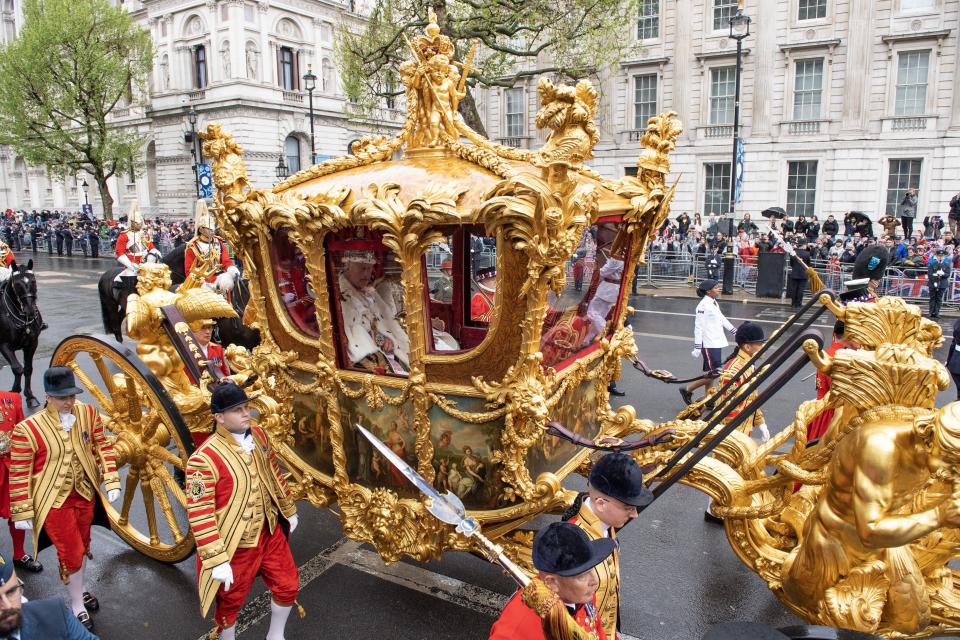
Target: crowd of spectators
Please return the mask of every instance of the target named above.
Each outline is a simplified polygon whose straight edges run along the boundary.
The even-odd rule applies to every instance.
[[[960,220],[960,194],[951,201],[951,215],[947,229],[945,216],[926,216],[914,231],[910,223],[905,230],[903,218],[887,215],[874,222],[864,214],[853,212],[840,216],[828,215],[821,219],[814,215],[777,218],[756,218],[745,212],[737,222],[735,232],[729,236],[723,233],[727,221],[719,216],[682,213],[674,219],[665,221],[649,248],[656,258],[665,260],[691,258],[706,261],[726,253],[729,246],[744,264],[756,264],[760,252],[782,252],[787,250],[786,242],[795,249],[803,248],[809,252],[813,266],[854,264],[858,254],[868,247],[879,244],[888,251],[890,265],[908,272],[924,272],[935,257],[938,249],[944,249],[947,258],[956,268],[960,268],[960,254],[957,224]],[[957,219],[953,218],[952,208],[957,208]]]
[[[126,216],[116,221],[104,221],[80,212],[55,210],[29,211],[8,209],[0,215],[0,237],[15,253],[23,251],[42,252],[64,256],[72,256],[75,252],[79,255],[97,257],[102,253],[111,257],[117,236],[125,228]],[[145,227],[150,233],[159,250],[163,253],[188,241],[194,235],[193,222],[167,221],[160,218],[145,219]]]

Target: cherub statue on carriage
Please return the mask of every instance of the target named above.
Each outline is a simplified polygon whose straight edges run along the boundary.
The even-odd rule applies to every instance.
[[[532,532],[526,527],[537,515],[562,512],[576,496],[561,485],[568,475],[589,470],[595,448],[629,450],[662,491],[679,480],[709,493],[736,552],[790,608],[810,621],[873,632],[919,636],[960,629],[960,599],[953,595],[956,514],[953,472],[928,460],[955,460],[956,410],[935,411],[930,393],[947,380],[930,356],[941,335],[915,308],[897,301],[843,305],[825,291],[775,334],[734,389],[724,389],[698,412],[661,424],[639,418],[633,406],[611,409],[607,388],[637,354],[627,297],[650,239],[668,215],[676,184],[668,182],[671,155],[683,128],[671,112],[651,118],[641,138],[636,175],[608,180],[587,166],[599,137],[594,121],[598,96],[588,81],[571,87],[540,79],[537,124],[546,138],[540,150],[515,149],[487,141],[456,115],[465,75],[451,61],[453,46],[433,23],[411,43],[412,57],[402,66],[408,117],[396,137],[373,136],[354,143],[351,155],[316,164],[267,189],[251,185],[236,137],[213,123],[200,135],[214,168],[216,226],[244,266],[251,294],[244,321],[262,336],[257,348],[229,353],[233,380],[252,391],[261,424],[278,453],[294,496],[319,508],[336,503],[344,534],[373,546],[386,562],[407,556],[424,561],[451,549],[499,554],[515,567],[529,567]],[[174,294],[164,265],[141,267],[137,295],[130,300],[126,326],[138,353],[93,338],[73,337],[59,347],[52,362],[70,365],[106,416],[126,480],[121,507],[107,510],[118,533],[143,553],[165,561],[183,560],[194,548],[181,511],[186,498],[179,479],[197,435],[210,430],[209,388],[217,379],[193,344],[191,322],[235,315],[234,308],[202,285],[203,273]],[[850,508],[843,525],[823,515],[823,502],[848,490],[841,469],[864,452],[843,441],[866,431],[913,439],[915,475],[901,488],[912,493]],[[810,359],[836,377],[830,397],[801,405],[795,423],[761,446],[722,418],[749,397],[759,407]],[[433,505],[390,460],[400,460],[437,493],[451,495],[486,536],[483,540],[430,515]],[[847,319],[863,350],[825,358],[810,323],[828,311]],[[830,433],[808,448],[804,426],[827,406],[837,411]],[[845,552],[841,565],[810,572],[825,550]],[[903,528],[886,537],[873,529],[888,516],[902,519]],[[910,527],[931,509],[944,511],[927,528]],[[893,461],[874,457],[869,473],[892,472]],[[389,455],[372,446],[358,426],[375,436]]]

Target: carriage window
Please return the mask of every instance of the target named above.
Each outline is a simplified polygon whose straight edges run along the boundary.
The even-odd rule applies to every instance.
[[[370,371],[380,374],[406,376],[409,371],[409,341],[404,319],[403,289],[401,282],[401,267],[394,254],[383,245],[378,234],[359,229],[352,229],[329,238],[327,242],[328,272],[337,322],[338,349],[342,367],[352,369]]]
[[[542,330],[541,347],[544,367],[555,366],[597,343],[613,331],[612,320],[617,314],[625,261],[623,253],[627,244],[616,241],[620,226],[619,221],[602,221],[585,229],[577,248],[566,265],[566,288],[559,297],[550,291],[548,298],[548,310]]]
[[[469,239],[469,272],[471,276],[469,284],[470,297],[469,308],[469,319],[476,324],[487,324],[491,321],[494,305],[497,275],[496,264],[496,239],[489,236],[470,234]]]
[[[429,246],[424,258],[424,263],[428,293],[428,346],[433,353],[457,351],[461,348],[458,340],[460,323],[454,313],[455,303],[461,296],[455,295],[454,262],[453,248],[455,241],[451,234],[444,241]]]
[[[271,259],[274,277],[280,299],[290,319],[299,330],[311,337],[319,337],[319,329],[315,312],[315,302],[316,296],[307,277],[307,271],[304,257],[289,239],[287,230],[279,230],[271,241]]]

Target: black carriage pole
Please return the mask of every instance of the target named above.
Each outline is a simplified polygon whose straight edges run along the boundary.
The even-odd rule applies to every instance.
[[[733,239],[735,235],[735,222],[738,158],[742,144],[740,140],[740,112],[742,61],[742,40],[748,36],[751,19],[743,15],[742,2],[735,15],[729,18],[730,38],[736,40],[737,46],[735,80],[735,95],[733,129],[733,145],[729,194],[728,233],[727,249],[723,261],[722,293],[728,295],[733,293],[735,261],[733,250]]]

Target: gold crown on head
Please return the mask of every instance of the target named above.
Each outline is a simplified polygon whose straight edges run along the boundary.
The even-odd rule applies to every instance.
[[[420,60],[428,61],[434,56],[440,54],[445,55],[448,59],[452,59],[455,49],[454,45],[449,37],[440,33],[440,28],[437,22],[437,17],[432,7],[428,12],[428,24],[425,29],[425,35],[418,35],[414,37],[411,44],[418,54]]]

